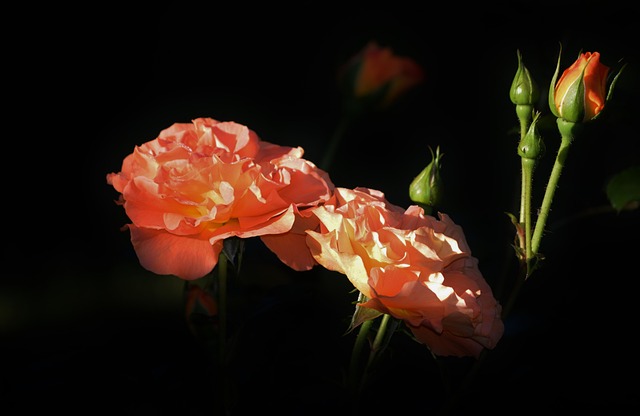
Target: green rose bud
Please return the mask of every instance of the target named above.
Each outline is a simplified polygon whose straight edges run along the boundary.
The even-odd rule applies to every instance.
[[[410,199],[423,207],[429,213],[433,207],[440,203],[442,196],[442,182],[440,174],[442,156],[438,145],[435,155],[430,146],[429,148],[432,158],[432,160],[414,179],[411,183],[409,189]]]
[[[512,83],[510,91],[510,98],[513,104],[518,105],[535,105],[539,98],[539,90],[537,85],[531,76],[529,71],[522,62],[522,57],[520,51],[517,51],[518,63],[518,68]]]
[[[520,157],[533,160],[541,158],[545,150],[545,146],[541,136],[538,130],[537,123],[540,117],[540,113],[535,113],[532,121],[527,132],[521,140],[518,146],[518,153]]]

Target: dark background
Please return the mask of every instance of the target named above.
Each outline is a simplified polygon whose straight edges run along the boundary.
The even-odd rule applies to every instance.
[[[5,141],[5,270],[0,291],[1,389],[3,414],[23,414],[42,409],[85,414],[213,414],[217,398],[206,349],[189,331],[183,314],[182,281],[172,276],[156,276],[140,268],[126,233],[119,230],[128,221],[105,174],[120,170],[122,158],[172,124],[204,116],[248,125],[265,141],[305,148],[305,158],[318,163],[341,114],[336,69],[371,39],[417,61],[425,69],[426,81],[389,110],[351,126],[329,174],[337,186],[381,189],[393,204],[409,206],[408,185],[430,159],[428,147],[441,146],[446,194],[441,208],[463,227],[484,275],[504,305],[513,278],[512,228],[504,211],[518,213],[519,161],[517,154],[517,119],[508,95],[519,50],[543,93],[539,109],[548,115],[546,93],[562,46],[561,69],[570,65],[581,51],[600,51],[602,62],[615,70],[627,63],[607,111],[574,143],[559,184],[542,249],[548,259],[525,286],[506,324],[505,336],[488,357],[458,408],[498,412],[524,408],[541,411],[614,410],[637,406],[637,352],[632,339],[637,328],[638,210],[579,217],[581,213],[608,203],[603,187],[612,175],[639,162],[637,123],[639,109],[637,24],[634,11],[617,3],[565,2],[560,4],[501,2],[479,6],[396,2],[380,7],[301,2],[292,7],[232,5],[213,2],[206,5],[172,5],[141,8],[96,5],[94,9],[41,8],[16,17],[20,27],[5,40],[7,131]],[[343,335],[355,298],[345,277],[318,270],[296,273],[287,269],[255,239],[247,242],[246,262],[231,287],[232,314],[230,324],[235,336],[233,368],[241,397],[233,415],[254,408],[288,414],[346,409],[346,399],[339,385],[355,335]],[[363,408],[370,413],[386,402],[400,411],[434,412],[445,400],[438,365],[458,377],[469,367],[469,360],[433,360],[425,348],[397,333]],[[555,129],[545,127],[546,155],[537,170],[538,202],[559,142]]]

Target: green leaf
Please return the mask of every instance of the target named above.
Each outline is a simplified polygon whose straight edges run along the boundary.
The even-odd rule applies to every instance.
[[[640,165],[627,168],[614,176],[610,179],[606,187],[606,194],[613,208],[617,211],[636,209],[640,204]]]
[[[616,83],[622,71],[626,66],[626,62],[620,69],[615,76],[610,84],[606,99],[606,102],[610,101],[613,95],[613,91]]]

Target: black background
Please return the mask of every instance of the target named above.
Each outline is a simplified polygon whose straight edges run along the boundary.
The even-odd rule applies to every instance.
[[[170,125],[203,116],[247,125],[266,141],[305,148],[305,158],[318,162],[340,116],[336,69],[371,39],[413,58],[425,69],[426,81],[389,110],[351,127],[329,173],[336,186],[381,189],[393,204],[409,206],[408,184],[430,159],[428,147],[441,146],[446,194],[441,208],[463,227],[483,274],[503,303],[513,274],[511,248],[513,231],[504,211],[517,212],[520,161],[516,153],[518,123],[508,93],[517,65],[517,49],[543,91],[540,110],[548,114],[544,99],[562,45],[562,68],[571,64],[580,51],[600,51],[602,62],[617,70],[620,59],[627,64],[607,111],[574,143],[560,182],[542,249],[548,260],[525,286],[506,324],[505,336],[491,354],[459,407],[500,413],[514,410],[622,410],[638,404],[636,389],[637,352],[632,339],[637,327],[638,212],[604,213],[566,222],[584,210],[608,204],[603,188],[612,174],[639,162],[637,119],[639,109],[637,25],[632,10],[613,3],[567,2],[560,4],[509,2],[470,6],[397,1],[380,7],[301,2],[288,6],[209,3],[205,5],[172,5],[137,8],[110,5],[30,10],[16,17],[18,29],[6,37],[5,152],[5,245],[0,307],[2,404],[13,415],[42,409],[85,414],[214,414],[216,397],[205,351],[185,325],[182,300],[183,282],[174,277],[154,275],[140,268],[126,233],[119,230],[128,221],[105,174],[119,171],[123,157]],[[232,285],[234,314],[229,326],[238,332],[234,368],[241,393],[234,415],[253,409],[290,414],[347,409],[339,383],[355,336],[343,335],[354,298],[345,277],[319,271],[293,273],[256,241],[247,242],[247,262]],[[398,333],[363,408],[372,413],[386,402],[398,411],[435,412],[444,401],[438,366],[424,348]],[[554,129],[546,129],[547,152],[535,174],[539,191],[546,179],[559,141]],[[468,365],[468,360],[439,360],[454,376]]]

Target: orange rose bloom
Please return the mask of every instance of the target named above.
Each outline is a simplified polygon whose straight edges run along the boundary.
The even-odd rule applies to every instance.
[[[220,122],[210,118],[199,118],[190,123],[177,123],[162,131],[157,138],[137,147],[124,159],[120,173],[107,174],[107,181],[121,194],[118,202],[123,205],[130,220],[131,241],[142,266],[156,274],[172,274],[187,280],[203,277],[215,267],[225,238],[235,236],[243,238],[285,233],[291,229],[300,212],[330,199],[334,187],[327,174],[303,158],[303,149],[281,146],[260,140],[256,133],[244,126],[233,122]],[[289,263],[296,263],[301,250],[297,249],[275,253]]]
[[[367,299],[361,306],[387,314],[403,321],[417,339],[437,355],[468,356],[478,357],[483,348],[493,349],[502,336],[505,327],[500,317],[501,307],[479,270],[477,258],[472,257],[462,229],[444,214],[440,214],[440,220],[424,214],[423,209],[414,205],[405,210],[389,203],[381,192],[365,188],[348,189],[335,188],[335,202],[312,209],[320,221],[320,231],[308,230],[307,243],[313,256],[325,268],[345,274],[353,284]]]
[[[307,230],[315,230],[319,229],[319,222],[317,217],[313,214],[312,209],[308,209],[302,210],[295,209],[295,219],[293,225],[289,231],[279,234],[271,234],[261,236],[261,240],[270,250],[276,254],[281,261],[296,271],[304,271],[309,270],[318,265],[317,261],[313,257],[306,244]]]
[[[340,74],[343,78],[348,74],[354,76],[351,94],[358,99],[365,98],[374,99],[380,108],[386,107],[397,100],[399,96],[424,81],[424,71],[412,58],[396,56],[390,48],[383,48],[374,42],[370,42],[365,48],[352,58],[345,66]]]

